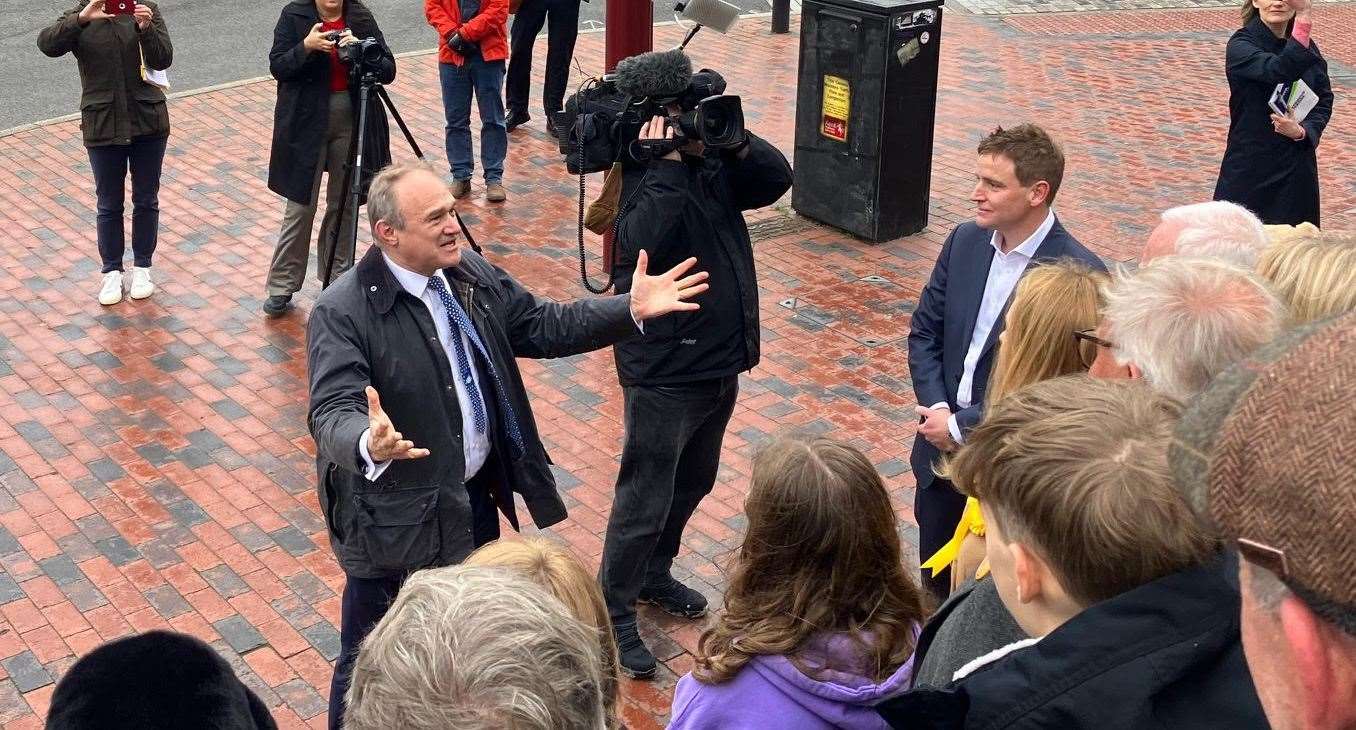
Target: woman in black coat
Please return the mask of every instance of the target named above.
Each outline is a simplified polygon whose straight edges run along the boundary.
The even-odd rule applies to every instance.
[[[1230,129],[1214,199],[1235,202],[1255,212],[1264,223],[1295,225],[1306,221],[1319,226],[1319,189],[1316,149],[1332,111],[1333,97],[1325,61],[1311,38],[1310,0],[1246,0],[1243,9],[1244,27],[1234,33],[1228,43],[1226,55],[1227,76],[1230,89]],[[1279,84],[1301,80],[1320,97],[1318,103],[1301,122],[1275,114],[1267,103]]]
[[[280,234],[268,275],[264,311],[274,317],[287,311],[292,295],[303,286],[309,252],[312,223],[317,207],[322,171],[329,174],[318,255],[318,276],[323,279],[332,241],[338,232],[339,249],[335,253],[331,279],[353,265],[353,251],[347,246],[357,211],[348,211],[342,231],[337,231],[346,197],[344,168],[352,162],[353,136],[358,125],[359,79],[338,56],[339,47],[373,37],[378,43],[374,69],[377,82],[390,83],[396,75],[395,60],[370,10],[359,0],[291,0],[283,9],[275,29],[269,67],[278,84],[268,182],[268,188],[288,199]],[[382,102],[373,93],[369,100],[363,159],[364,183],[390,161],[389,132]]]

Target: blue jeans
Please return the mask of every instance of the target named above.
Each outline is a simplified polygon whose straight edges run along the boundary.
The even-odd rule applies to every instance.
[[[444,63],[439,64],[440,79],[446,120],[446,150],[454,180],[469,180],[474,170],[472,142],[470,127],[471,100],[473,91],[477,101],[481,120],[481,160],[484,171],[484,178],[487,183],[501,182],[503,175],[503,167],[508,141],[502,92],[505,75],[505,60],[487,62],[477,57],[466,60],[462,66]]]

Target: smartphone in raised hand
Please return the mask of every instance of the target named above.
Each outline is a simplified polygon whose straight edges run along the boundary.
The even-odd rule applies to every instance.
[[[105,0],[105,12],[114,15],[133,15],[136,5],[135,0]]]

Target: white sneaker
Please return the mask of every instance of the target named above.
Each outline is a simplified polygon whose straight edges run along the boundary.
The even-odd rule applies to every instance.
[[[155,288],[150,275],[151,269],[148,267],[133,267],[132,276],[132,280],[129,292],[131,299],[138,300],[148,298],[154,293]]]
[[[99,304],[107,306],[119,303],[123,297],[123,273],[120,271],[112,271],[103,274],[102,285],[98,297]]]

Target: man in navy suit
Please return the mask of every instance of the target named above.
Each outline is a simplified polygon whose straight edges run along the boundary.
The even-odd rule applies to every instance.
[[[1064,160],[1061,149],[1043,129],[1029,123],[1008,129],[998,128],[978,145],[977,184],[971,198],[976,205],[975,221],[962,223],[948,236],[914,313],[908,340],[908,357],[920,421],[910,460],[917,484],[915,507],[921,559],[926,560],[952,537],[966,500],[948,481],[936,476],[932,470],[942,453],[954,450],[982,418],[985,393],[1008,303],[1021,274],[1032,264],[1070,256],[1104,272],[1105,265],[1064,230],[1051,208],[1062,179]],[[940,597],[947,595],[950,570],[933,577],[924,572],[923,583]]]

